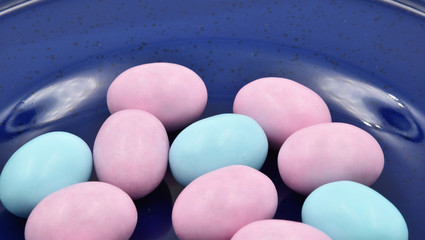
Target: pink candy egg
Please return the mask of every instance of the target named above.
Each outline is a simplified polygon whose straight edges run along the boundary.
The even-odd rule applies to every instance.
[[[85,182],[72,185],[57,191],[44,198],[34,209],[31,213],[26,223],[25,230],[25,238],[28,240],[58,240],[76,239],[83,240],[126,239],[130,238],[136,226],[137,220],[137,210],[131,198],[124,192],[120,189],[110,184],[99,182]]]
[[[259,220],[271,218],[273,217],[277,208],[277,192],[273,183],[266,175],[255,169],[247,166],[237,165],[224,167],[205,174],[192,181],[180,194],[177,198],[175,202],[172,214],[172,221],[174,229],[177,235],[181,240],[190,239],[230,239],[237,230],[249,223]]]
[[[276,77],[268,77],[255,80],[240,89],[235,98],[233,108],[234,113],[246,115],[257,121],[264,130],[268,138],[271,148],[278,150],[285,140],[294,132],[302,128],[312,125],[331,121],[331,117],[330,112],[326,104],[319,95],[310,89],[294,81],[288,79]]]
[[[278,155],[278,166],[281,177],[287,186],[299,193],[306,195],[321,185],[334,181],[343,180],[349,180],[358,182],[368,186],[374,183],[380,175],[383,169],[384,163],[384,154],[379,144],[374,137],[365,131],[353,125],[342,123],[323,123],[301,129],[289,137],[282,146]]]
[[[177,64],[169,63],[149,63],[130,68],[122,73],[113,81],[108,90],[107,95],[107,104],[110,112],[113,113],[125,109],[137,109],[144,110],[151,113],[159,119],[168,131],[172,131],[180,129],[195,121],[202,113],[206,105],[207,99],[207,90],[205,85],[201,78],[194,72],[188,68]]]
[[[283,240],[281,239],[290,240],[331,240],[331,238],[323,232],[318,229],[303,223],[299,222],[284,220],[270,219],[262,220],[250,223],[239,230],[236,233],[230,240],[257,240],[261,239],[274,240]]]
[[[93,158],[95,170],[99,180],[110,183],[122,189],[134,199],[140,198],[145,196],[154,190],[164,178],[167,168],[168,160],[169,142],[167,133],[163,125],[156,117],[149,113],[141,110],[130,109],[117,112],[111,115],[103,124],[98,132],[94,143],[93,152]]]

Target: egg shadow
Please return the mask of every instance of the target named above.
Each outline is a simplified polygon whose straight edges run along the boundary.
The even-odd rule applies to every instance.
[[[7,210],[2,206],[0,206],[0,231],[2,234],[0,238],[3,239],[24,240],[24,232],[25,228],[26,220],[25,218],[21,218],[14,215]]]
[[[151,240],[155,240],[164,239],[170,230],[172,225],[171,220],[171,216],[173,204],[171,194],[167,184],[163,181],[154,191],[145,197],[134,201],[137,208],[138,216],[138,221],[136,227],[132,236],[130,239],[136,240],[144,239]]]
[[[295,192],[291,192],[284,198],[280,200],[274,218],[277,219],[291,220],[292,221],[302,222],[301,213],[303,204],[305,200],[305,197]]]
[[[260,171],[265,174],[272,180],[276,188],[278,195],[278,206],[275,214],[274,219],[282,219],[296,221],[301,222],[301,209],[306,197],[297,193],[292,190],[285,184],[281,178],[278,167],[277,158],[278,160],[278,151],[274,150],[269,150],[266,160]]]

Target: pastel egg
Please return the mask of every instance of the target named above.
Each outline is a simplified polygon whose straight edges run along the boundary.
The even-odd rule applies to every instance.
[[[265,175],[256,169],[242,165],[233,165],[215,170],[199,177],[189,184],[180,194],[177,198],[174,205],[172,215],[172,221],[174,229],[180,240],[191,239],[230,239],[239,229],[248,224],[255,221],[272,218],[277,208],[277,191],[272,181]]]
[[[91,151],[87,144],[80,138],[70,133],[64,132],[50,132],[41,135],[31,140],[18,149],[10,158],[4,167],[0,176],[0,198],[5,208],[15,215],[21,217],[26,218],[37,204],[45,197],[49,194],[64,187],[77,183],[89,180],[92,170],[93,161]]]
[[[298,240],[331,240],[331,238],[321,231],[316,228],[300,222],[286,220],[270,219],[253,222],[243,227],[239,230],[236,233],[230,240],[260,240],[258,239],[271,240],[291,239]]]
[[[96,173],[99,180],[112,184],[122,189],[134,199],[144,197],[155,189],[163,179],[167,170],[168,160],[169,142],[167,133],[163,125],[156,117],[149,113],[141,110],[129,109],[117,112],[111,115],[103,124],[99,130],[94,143],[93,152],[94,164]]]
[[[309,195],[305,201],[302,208],[302,221],[307,224],[317,228],[323,231],[333,239],[355,240],[359,239],[366,240],[382,239],[389,240],[408,240],[408,229],[405,221],[402,215],[392,203],[376,191],[362,184],[350,181],[338,181],[326,184],[318,188]]]
[[[200,120],[190,125],[178,134],[170,147],[169,160],[170,168],[173,175],[177,182],[184,186],[188,184],[196,178],[210,171],[226,166],[239,164],[240,165],[246,165],[258,169],[262,167],[266,158],[268,150],[268,144],[266,135],[258,123],[248,116],[237,114],[220,114]]]
[[[36,206],[28,218],[25,228],[25,237],[27,240],[86,239],[96,240],[111,239],[129,239],[134,231],[137,221],[137,210],[131,198],[124,192],[120,189],[112,185],[101,182],[86,182],[72,185],[57,191],[49,195]]]
[[[306,195],[321,185],[334,181],[343,180],[349,180],[358,182],[369,186],[375,182],[382,172],[384,165],[384,154],[379,144],[375,138],[367,132],[356,126],[345,123],[339,123],[333,122],[314,125],[300,130],[296,132],[287,139],[280,149],[278,157],[278,167],[281,176],[286,185],[298,193]]]
[[[112,83],[109,88],[107,94],[107,105],[111,113],[126,109],[138,109],[148,111],[159,119],[168,131],[172,131],[180,129],[195,121],[202,113],[206,105],[207,99],[207,90],[203,81],[195,72],[184,66],[172,63],[157,62],[159,63],[149,63],[136,66],[129,69],[120,74]]]
[[[278,150],[286,139],[293,133],[299,129],[319,123],[331,122],[331,117],[329,109],[323,99],[316,93],[310,89],[292,80],[276,77],[267,77],[258,79],[247,84],[239,90],[235,98],[233,108],[233,113],[243,114],[251,117],[259,123],[264,130],[268,138],[271,148]]]

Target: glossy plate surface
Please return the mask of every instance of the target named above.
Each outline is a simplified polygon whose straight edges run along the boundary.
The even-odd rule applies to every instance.
[[[191,68],[203,78],[208,88],[209,98],[203,117],[231,111],[234,96],[243,85],[260,77],[277,76],[289,78],[308,86],[322,96],[331,110],[333,120],[354,124],[364,129],[377,138],[384,150],[386,161],[383,174],[372,187],[394,203],[404,216],[408,225],[411,239],[422,239],[425,235],[423,220],[425,209],[425,144],[424,137],[425,117],[425,15],[420,1],[411,1],[411,7],[399,2],[358,0],[342,1],[323,0],[253,1],[165,1],[60,0],[56,1],[6,1],[0,4],[0,105],[0,170],[16,149],[29,140],[45,132],[57,130],[69,131],[81,137],[91,146],[102,123],[108,116],[105,97],[108,86],[117,75],[129,67],[149,62],[163,61],[181,64]],[[140,221],[132,239],[175,239],[171,224],[171,211],[173,201],[181,189],[168,174],[164,182],[149,196],[136,202],[140,215]],[[305,198],[289,190],[281,181],[276,166],[277,152],[271,152],[262,170],[273,179],[279,190],[280,203],[276,218],[300,220],[300,209]],[[5,239],[23,239],[24,220],[13,216],[1,207],[0,214],[0,235]]]

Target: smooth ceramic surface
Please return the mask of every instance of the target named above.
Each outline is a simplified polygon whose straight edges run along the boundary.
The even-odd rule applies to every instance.
[[[143,1],[79,0],[81,1],[59,1],[7,1],[1,4],[0,23],[0,158],[2,167],[15,150],[34,137],[46,132],[57,130],[68,131],[81,137],[92,147],[97,131],[109,114],[106,105],[106,92],[109,85],[118,74],[130,67],[149,62],[164,61],[177,63],[193,69],[204,80],[208,90],[209,98],[203,117],[232,111],[233,98],[243,85],[260,77],[275,76],[292,79],[316,91],[329,106],[333,120],[347,122],[358,126],[375,136],[383,148],[386,160],[383,174],[372,187],[394,204],[405,217],[411,239],[422,239],[425,235],[422,218],[425,212],[425,143],[424,139],[425,113],[424,79],[425,75],[425,14],[420,1],[412,1],[412,6],[390,1],[369,1],[365,0],[335,1],[291,0],[283,1]],[[172,203],[181,189],[168,173],[160,188],[144,199],[135,201],[141,216],[133,239],[175,239],[170,220]],[[304,198],[288,189],[281,181],[276,166],[277,153],[271,151],[262,171],[269,175],[278,187],[280,205],[275,217],[299,221]],[[14,217],[1,207],[0,218],[0,232],[5,239],[23,239],[24,220]]]

